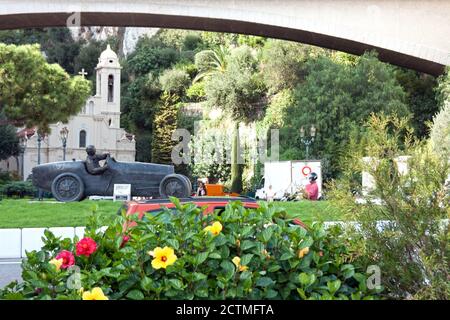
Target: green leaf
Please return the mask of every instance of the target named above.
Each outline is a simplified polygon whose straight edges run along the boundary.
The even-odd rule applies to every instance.
[[[243,240],[245,241],[242,241],[240,248],[242,251],[255,247],[256,245],[255,241],[247,240]]]
[[[248,271],[245,271],[241,273],[240,276],[240,280],[245,280],[249,279],[252,275],[252,273]]]
[[[303,240],[299,243],[299,249],[302,249],[307,247],[311,247],[313,245],[314,241],[311,237],[309,237]]]
[[[175,289],[179,290],[183,289],[183,285],[182,281],[181,281],[177,279],[169,279],[168,281],[171,286]]]
[[[265,297],[267,299],[272,299],[276,297],[277,297],[278,293],[278,292],[272,289],[269,289],[266,294]]]
[[[269,228],[264,229],[260,234],[263,241],[263,242],[267,243],[271,238],[273,233],[273,229],[271,227],[267,227]]]
[[[275,283],[271,278],[267,277],[262,277],[258,279],[256,283],[257,286],[266,287],[271,285]]]
[[[209,254],[209,258],[214,259],[220,259],[222,258],[220,254],[216,252],[212,252],[214,253]]]
[[[235,272],[235,265],[231,262],[226,260],[222,262],[220,266],[224,269],[225,275],[224,275],[227,280],[231,279],[233,276]]]
[[[146,291],[149,291],[151,288],[153,281],[149,277],[145,276],[141,281],[141,288]]]
[[[135,290],[131,290],[126,296],[128,298],[134,300],[143,300],[144,298],[144,294],[139,290],[133,289]]]
[[[201,298],[207,298],[209,296],[208,291],[206,288],[202,288],[195,290],[195,295]]]
[[[245,254],[247,255],[243,255],[241,259],[241,265],[246,266],[250,263],[251,260],[254,255],[252,254]]]
[[[268,272],[275,272],[281,269],[281,266],[277,265],[273,265],[268,268]]]
[[[208,252],[203,252],[199,253],[195,256],[194,261],[194,265],[197,266],[204,262],[207,258],[208,256]]]
[[[289,251],[288,251],[284,253],[283,253],[280,258],[280,261],[288,260],[289,259],[295,257],[294,253]]]
[[[299,282],[306,287],[307,287],[311,285],[315,282],[316,278],[315,274],[301,273],[299,276]]]
[[[341,281],[339,279],[332,281],[328,281],[327,284],[328,289],[332,295],[339,289],[341,285]]]
[[[301,298],[302,299],[306,300],[307,298],[303,289],[299,288],[297,288],[297,293],[298,291],[299,295]]]
[[[299,276],[299,280],[301,284],[306,286],[307,285],[309,284],[310,278],[308,274],[306,273],[301,273]]]
[[[175,197],[170,196],[169,198],[170,200],[175,206],[178,210],[182,211],[182,209],[179,199]]]
[[[253,229],[253,226],[246,226],[242,229],[241,236],[244,237],[245,237],[249,235]]]
[[[180,249],[179,248],[179,242],[175,239],[169,239],[167,240],[166,240],[169,245],[170,246],[176,250]]]
[[[346,264],[341,267],[341,271],[345,279],[348,279],[354,276],[355,272],[354,266],[350,264]]]
[[[194,281],[198,281],[202,280],[207,279],[207,275],[203,274],[204,273],[195,272],[194,271],[193,276]]]
[[[214,240],[215,244],[218,246],[219,246],[223,245],[227,243],[227,239],[226,236],[225,236],[221,233],[215,237]]]

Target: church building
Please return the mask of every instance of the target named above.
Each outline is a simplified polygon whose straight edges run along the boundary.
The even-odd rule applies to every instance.
[[[63,161],[64,156],[63,139],[65,131],[67,136],[66,141],[65,161],[72,161],[72,159],[82,160],[86,158],[86,146],[95,145],[98,153],[108,152],[119,161],[131,162],[135,161],[135,140],[133,135],[127,133],[124,129],[120,128],[120,91],[121,67],[117,56],[108,45],[107,49],[101,53],[96,69],[96,94],[88,98],[85,105],[79,114],[70,118],[69,123],[57,123],[50,126],[51,133],[40,139],[35,129],[23,129],[18,132],[24,147],[24,153],[17,158],[12,157],[0,163],[0,170],[15,171],[25,179],[31,174],[32,168],[38,164],[38,157],[41,164],[50,162]]]

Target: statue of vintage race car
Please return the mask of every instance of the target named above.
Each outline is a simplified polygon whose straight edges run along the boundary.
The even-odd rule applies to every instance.
[[[56,199],[63,202],[80,201],[87,197],[92,195],[107,196],[113,196],[114,184],[131,184],[131,195],[134,196],[153,197],[153,198],[173,196],[180,198],[189,197],[192,192],[192,185],[188,178],[183,175],[175,174],[173,165],[169,165],[135,162],[119,162],[109,156],[106,159],[107,169],[101,174],[90,174],[86,168],[86,161],[72,161],[56,162],[39,165],[32,169],[32,181],[35,186],[44,190],[51,192]]]

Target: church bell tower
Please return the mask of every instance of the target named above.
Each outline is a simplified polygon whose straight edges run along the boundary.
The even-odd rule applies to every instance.
[[[120,85],[121,67],[116,53],[111,49],[108,43],[107,49],[101,53],[96,69],[96,96],[100,98],[100,112],[108,118],[109,127],[120,128]]]

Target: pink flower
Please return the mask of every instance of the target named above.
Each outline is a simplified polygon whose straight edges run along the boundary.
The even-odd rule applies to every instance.
[[[97,244],[96,243],[92,238],[87,237],[82,239],[76,244],[76,252],[77,256],[83,255],[87,257],[88,257],[93,253],[95,252],[97,248]]]
[[[129,240],[131,238],[127,235],[123,236],[123,238],[120,248],[123,248]]]
[[[63,261],[62,265],[61,266],[62,269],[65,269],[75,264],[75,258],[72,252],[65,250],[64,250],[60,252],[56,257],[57,260],[62,259]]]

